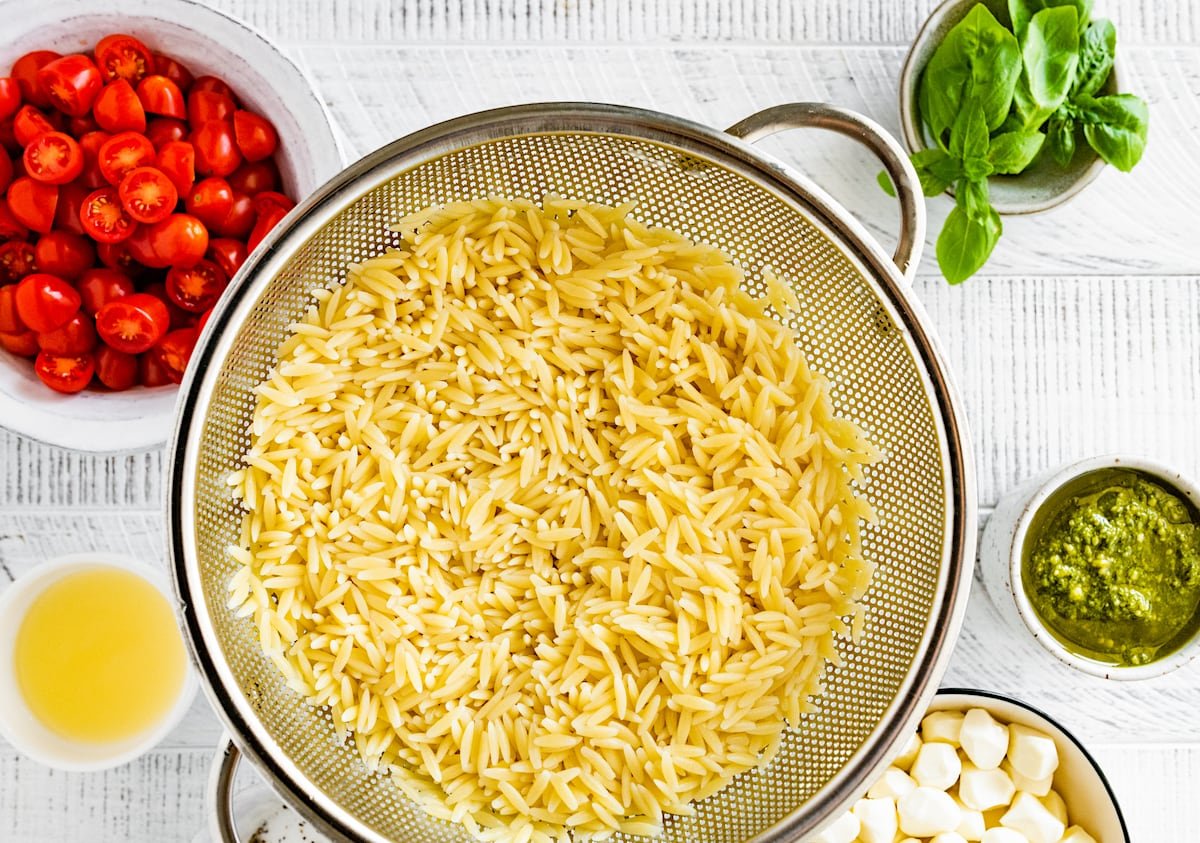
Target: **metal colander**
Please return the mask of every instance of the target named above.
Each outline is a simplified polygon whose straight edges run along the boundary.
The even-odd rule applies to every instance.
[[[920,310],[898,269],[858,224],[811,182],[742,141],[786,127],[819,126],[854,136],[880,154],[899,190],[905,222],[897,257],[902,266],[912,263],[923,239],[923,206],[914,191],[915,176],[899,148],[878,126],[849,112],[818,105],[781,106],[750,118],[725,133],[658,113],[590,104],[520,106],[454,120],[393,143],[352,166],[291,214],[247,264],[211,319],[182,392],[168,498],[174,573],[186,630],[209,693],[232,736],[214,776],[218,839],[233,841],[227,786],[240,750],[289,802],[335,839],[421,843],[468,840],[463,828],[429,818],[386,777],[368,772],[351,743],[338,738],[328,713],[305,705],[260,650],[254,625],[226,609],[227,583],[236,566],[225,549],[238,541],[242,516],[225,481],[248,446],[255,385],[267,375],[290,323],[303,313],[313,288],[341,282],[347,266],[398,244],[388,224],[429,205],[493,195],[539,199],[549,193],[606,204],[636,201],[638,218],[721,247],[745,268],[753,294],[763,293],[759,271],[767,264],[790,283],[802,306],[788,321],[812,366],[831,377],[836,408],[865,429],[886,457],[869,471],[865,490],[880,519],[864,532],[864,552],[879,568],[865,603],[868,627],[860,643],[843,645],[844,663],[828,671],[827,689],[769,766],[740,775],[729,787],[697,805],[694,817],[668,817],[664,840],[712,843],[804,840],[851,801],[898,748],[936,688],[962,615],[973,556],[974,494],[963,425],[955,413],[951,387]]]

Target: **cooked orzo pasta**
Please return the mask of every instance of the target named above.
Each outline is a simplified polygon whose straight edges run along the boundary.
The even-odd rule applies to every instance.
[[[262,646],[296,691],[314,705],[327,706],[371,767],[390,770],[401,788],[433,815],[460,823],[484,840],[544,841],[613,833],[654,834],[664,820],[771,757],[785,728],[809,709],[827,664],[838,660],[836,639],[858,631],[872,566],[861,557],[859,528],[872,511],[853,486],[876,453],[856,425],[835,415],[826,379],[810,370],[791,333],[738,287],[742,273],[720,250],[635,221],[631,210],[548,198],[542,204],[494,198],[436,208],[398,223],[405,247],[350,266],[345,284],[323,290],[279,350],[279,362],[259,389],[246,465],[229,480],[246,510],[230,604],[256,620]],[[787,286],[768,277],[772,305],[797,306]]]

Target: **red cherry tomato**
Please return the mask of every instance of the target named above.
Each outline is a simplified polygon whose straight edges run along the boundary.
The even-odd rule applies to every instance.
[[[24,101],[43,108],[51,106],[51,102],[39,85],[37,79],[38,71],[47,64],[61,57],[61,54],[48,50],[39,50],[25,54],[14,63],[10,74],[17,82]]]
[[[225,94],[206,90],[193,90],[187,98],[187,110],[188,122],[193,128],[198,127],[209,120],[233,120],[236,108],[233,98]]]
[[[81,235],[87,234],[80,218],[80,212],[87,197],[92,191],[81,182],[77,181],[61,186],[54,222],[54,230]]]
[[[16,310],[21,320],[29,329],[39,333],[51,331],[66,323],[79,309],[81,302],[80,294],[66,280],[44,273],[33,273],[18,283],[15,295]]]
[[[220,225],[228,215],[233,206],[234,192],[227,181],[218,177],[211,177],[198,182],[186,196],[187,212],[199,218],[210,230]]]
[[[103,344],[96,352],[95,356],[96,366],[96,378],[105,386],[115,391],[127,390],[138,382],[138,362],[136,356],[124,353]]]
[[[10,334],[0,332],[0,348],[20,357],[33,358],[40,352],[37,343],[37,334],[32,331],[24,331],[17,333]]]
[[[67,132],[74,138],[78,138],[89,132],[96,131],[100,128],[94,118],[90,115],[86,115],[79,117],[71,117],[67,124]]]
[[[99,164],[101,171],[108,182],[114,186],[118,185],[129,172],[138,167],[152,165],[155,161],[155,151],[152,145],[143,135],[133,132],[123,132],[112,136],[99,150]]]
[[[165,76],[155,75],[144,78],[137,86],[137,93],[145,112],[175,118],[185,118],[187,114],[186,99],[177,85]]]
[[[249,111],[240,110],[235,113],[233,118],[236,142],[243,156],[249,161],[257,161],[267,158],[275,152],[278,145],[278,136],[272,124],[264,118]]]
[[[287,215],[287,211],[275,205],[268,205],[258,215],[254,226],[247,240],[247,246],[250,251],[254,250],[257,246],[278,223]]]
[[[213,309],[211,308],[205,311],[200,317],[197,323],[196,330],[197,328],[198,335],[202,333],[207,325],[213,313]]]
[[[190,268],[172,267],[166,276],[165,287],[169,300],[184,310],[193,313],[199,313],[211,308],[221,295],[228,283],[228,278],[218,265],[208,260],[201,260]]]
[[[7,201],[13,216],[23,225],[40,233],[48,233],[52,228],[58,200],[59,190],[57,186],[40,182],[25,175],[14,180],[8,188]]]
[[[82,311],[92,317],[107,303],[135,292],[134,283],[128,276],[117,270],[105,267],[88,269],[81,278],[78,284],[78,288],[81,298]]]
[[[195,347],[198,333],[194,327],[175,330],[170,332],[164,336],[151,352],[159,361],[171,382],[179,384],[182,380],[189,360]]]
[[[80,213],[81,222],[87,234],[100,243],[117,243],[130,238],[134,231],[136,224],[128,215],[121,202],[117,188],[106,187],[95,191],[86,198]]]
[[[86,354],[94,350],[97,344],[97,336],[92,318],[82,313],[77,313],[63,325],[51,331],[38,334],[38,344],[42,351],[50,354],[75,356]]]
[[[195,183],[195,152],[193,147],[190,143],[183,141],[174,141],[160,147],[156,160],[158,168],[164,172],[176,187],[179,195],[186,196]]]
[[[169,324],[169,315],[165,302],[151,295],[140,292],[106,303],[96,314],[96,326],[102,340],[111,347],[128,354],[139,354],[151,348],[166,334]]]
[[[68,394],[76,393],[85,388],[92,379],[95,363],[92,354],[85,354],[77,356],[61,356],[42,351],[37,356],[35,363],[35,371],[41,381],[55,391]]]
[[[245,244],[238,240],[230,238],[216,238],[210,240],[206,258],[216,264],[225,274],[227,278],[233,278],[248,256],[248,251]]]
[[[234,202],[229,214],[219,226],[214,227],[214,231],[224,237],[228,238],[245,239],[253,228],[255,223],[256,217],[252,198],[244,194],[235,193]]]
[[[193,215],[175,213],[162,221],[148,226],[148,238],[153,253],[168,264],[181,267],[190,267],[202,259],[208,247],[208,232],[202,222]]]
[[[191,141],[196,151],[196,168],[198,173],[205,175],[227,176],[235,171],[242,161],[242,156],[236,145],[232,124],[227,121],[209,121],[200,125],[191,135]]]
[[[130,237],[124,243],[132,260],[137,264],[153,268],[164,268],[169,265],[169,261],[157,255],[154,251],[149,237],[150,225],[137,225]]]
[[[288,213],[296,204],[293,200],[281,193],[273,191],[263,191],[253,197],[253,204],[256,211],[259,215],[266,213],[268,209],[278,209]]]
[[[104,83],[100,70],[90,58],[81,54],[72,54],[51,61],[37,71],[37,81],[53,106],[65,114],[71,116],[82,116],[89,112]]]
[[[167,385],[172,383],[156,354],[148,352],[137,356],[139,382],[146,387],[155,387]]]
[[[106,82],[121,79],[134,86],[146,76],[155,72],[155,61],[148,47],[134,36],[123,34],[112,34],[101,39],[97,44],[95,50],[96,62]]]
[[[25,147],[37,137],[43,133],[55,131],[54,125],[47,119],[46,115],[31,105],[24,105],[19,109],[14,118],[13,127],[15,138],[21,147]]]
[[[33,245],[22,241],[8,241],[0,245],[0,284],[17,282],[27,275],[36,271],[36,253]],[[0,326],[0,331],[5,330]]]
[[[28,330],[20,316],[17,309],[15,296],[18,284],[8,284],[0,287],[0,333],[19,333]]]
[[[154,167],[139,167],[129,172],[120,184],[119,193],[122,204],[131,218],[143,223],[153,223],[164,219],[173,212],[178,201],[178,192],[171,180],[160,170]]]
[[[5,149],[0,148],[0,195],[2,195],[13,178],[14,172],[14,166],[11,158]]]
[[[274,191],[279,189],[279,176],[277,168],[273,161],[269,159],[261,161],[244,163],[228,179],[231,186],[237,192],[252,196],[263,191]]]
[[[168,331],[194,326],[198,318],[196,314],[179,307],[168,295],[164,281],[154,281],[143,288],[141,292],[151,295],[162,300],[168,309],[169,319]]]
[[[17,80],[11,77],[0,77],[0,120],[6,120],[13,116],[22,104],[22,94]]]
[[[23,159],[25,169],[30,177],[49,184],[60,185],[72,181],[81,174],[84,166],[84,157],[80,146],[71,136],[60,132],[47,132],[38,136],[25,148]]]
[[[38,239],[35,251],[36,262],[40,272],[47,273],[74,282],[89,268],[94,265],[96,258],[95,249],[91,241],[82,236],[65,231],[52,231]]]
[[[157,72],[171,80],[186,94],[192,86],[194,79],[187,67],[174,58],[161,54],[155,54],[155,64]]]
[[[23,240],[28,234],[28,227],[21,222],[13,213],[7,200],[0,198],[0,239],[9,240]]]
[[[15,138],[14,123],[13,119],[0,121],[0,148],[4,149],[11,155],[19,155],[22,150],[20,145]]]
[[[161,150],[167,143],[186,140],[189,130],[187,125],[184,121],[167,117],[157,117],[149,120],[146,129],[146,136],[156,148]]]
[[[113,133],[128,131],[145,132],[147,127],[147,118],[141,102],[130,83],[122,78],[118,78],[103,89],[93,105],[93,111],[97,124],[106,131]]]
[[[135,277],[145,268],[136,261],[129,251],[128,241],[123,240],[115,243],[97,242],[97,255],[104,267],[116,270],[131,277]]]
[[[84,168],[80,179],[84,186],[93,190],[107,185],[108,183],[100,168],[99,163],[100,148],[110,139],[111,135],[102,131],[86,133],[79,140],[84,159]]]
[[[195,79],[193,86],[193,91],[209,91],[222,94],[235,99],[235,95],[229,85],[219,78],[209,75],[204,75]]]

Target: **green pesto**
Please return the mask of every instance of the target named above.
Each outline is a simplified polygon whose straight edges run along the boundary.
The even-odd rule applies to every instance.
[[[1038,616],[1061,643],[1078,654],[1119,665],[1141,665],[1168,654],[1188,640],[1200,622],[1200,514],[1183,496],[1145,473],[1117,468],[1095,471],[1077,478],[1046,501],[1033,521],[1025,542],[1022,575],[1025,591]]]

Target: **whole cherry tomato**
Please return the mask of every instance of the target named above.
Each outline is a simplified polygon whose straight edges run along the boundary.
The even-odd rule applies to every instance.
[[[131,237],[134,232],[136,224],[128,215],[121,202],[117,188],[106,187],[95,191],[86,198],[80,213],[81,222],[87,234],[100,243],[118,243]]]
[[[33,273],[18,283],[15,295],[16,310],[21,320],[29,329],[39,333],[51,331],[66,323],[79,309],[81,302],[80,294],[65,280],[45,273]]]
[[[38,136],[25,148],[23,160],[26,173],[36,180],[50,184],[61,185],[74,180],[82,173],[84,166],[84,157],[80,146],[72,136],[59,132],[47,132]]]
[[[63,325],[51,331],[38,334],[38,345],[43,352],[56,355],[74,356],[86,354],[94,350],[97,344],[97,336],[93,319],[84,313],[78,312]]]
[[[156,297],[143,293],[135,293],[107,303],[96,313],[96,326],[101,339],[111,347],[128,354],[139,354],[151,348],[166,334],[169,324],[169,314],[165,303]]]
[[[135,263],[144,266],[159,269],[169,266],[169,261],[156,254],[151,243],[149,235],[151,226],[147,225],[136,225],[131,235],[123,242],[127,249],[130,256]]]
[[[228,277],[218,265],[208,260],[201,260],[190,268],[172,267],[168,272],[165,283],[166,294],[171,301],[184,310],[194,313],[200,313],[209,309],[214,305],[228,284]]]
[[[225,274],[227,278],[232,278],[242,266],[248,255],[248,250],[244,242],[230,238],[216,238],[210,240],[206,258],[216,264]]]
[[[175,330],[165,335],[153,349],[151,353],[157,357],[171,382],[179,384],[182,380],[189,360],[195,347],[198,335],[197,331],[194,327]]]
[[[174,58],[161,54],[155,54],[155,64],[157,72],[171,80],[187,95],[194,81],[193,76],[187,67]]]
[[[275,191],[279,189],[279,176],[277,167],[271,159],[260,161],[243,163],[228,179],[231,186],[236,192],[252,196],[264,191]]]
[[[188,212],[201,220],[208,228],[213,229],[224,221],[233,207],[234,193],[228,182],[220,177],[211,177],[198,182],[186,197],[186,207]]]
[[[172,383],[157,355],[147,352],[137,356],[139,382],[146,387],[155,387],[167,385]]]
[[[247,241],[247,246],[252,252],[257,246],[278,223],[287,215],[287,211],[275,205],[267,205],[257,216],[256,221]]]
[[[22,97],[19,84],[15,78],[9,77],[0,77],[0,121],[6,120],[12,117],[20,107],[22,103]]]
[[[141,102],[130,83],[123,78],[118,78],[103,88],[92,107],[97,124],[107,132],[114,133],[128,131],[145,132],[147,127],[147,118]]]
[[[67,132],[74,138],[78,138],[89,132],[98,131],[100,127],[91,114],[70,118],[67,124]]]
[[[133,281],[123,272],[104,267],[87,269],[77,285],[81,298],[82,311],[92,317],[108,302],[133,294],[136,290]]]
[[[39,69],[36,78],[50,103],[60,111],[69,116],[82,116],[89,112],[104,83],[100,70],[90,58],[81,54],[72,54],[53,60]]]
[[[134,86],[148,75],[155,72],[156,63],[150,50],[138,39],[130,35],[122,34],[112,34],[101,39],[96,45],[95,52],[96,61],[105,81],[120,79]]]
[[[194,216],[175,213],[160,222],[147,226],[150,248],[159,259],[172,266],[187,267],[195,265],[203,256],[208,247],[208,232],[202,222]]]
[[[187,116],[189,124],[194,128],[210,120],[233,120],[236,110],[236,106],[232,97],[222,93],[204,90],[195,90],[187,97]]]
[[[198,334],[202,334],[212,315],[214,309],[210,308],[210,309],[201,314],[196,327]]]
[[[11,71],[11,77],[17,81],[23,100],[27,103],[43,108],[48,107],[52,104],[38,83],[37,78],[38,71],[47,64],[61,57],[61,54],[48,50],[38,50],[26,54],[20,57],[14,64]]]
[[[135,132],[122,132],[111,137],[101,147],[99,153],[99,166],[106,180],[112,185],[117,186],[129,172],[135,168],[155,164],[155,151],[151,143],[142,135]]]
[[[0,286],[0,333],[20,333],[28,329],[18,313],[15,296],[18,284],[13,283]]]
[[[97,379],[105,386],[115,391],[127,390],[138,383],[138,361],[136,356],[121,352],[106,345],[102,345],[95,353],[96,369],[95,374]]]
[[[37,336],[35,332],[26,330],[21,332],[9,334],[0,332],[0,348],[20,357],[33,358],[40,352],[37,343]]]
[[[12,212],[9,202],[5,199],[0,198],[0,239],[9,240],[23,240],[28,234],[28,226],[24,225]]]
[[[95,249],[91,241],[83,236],[65,231],[51,231],[38,239],[35,251],[36,261],[39,271],[72,281],[80,278],[85,271],[93,265],[96,259]]]
[[[243,156],[249,161],[256,161],[264,159],[274,154],[278,145],[278,136],[272,124],[264,118],[249,111],[239,110],[234,114],[233,119],[236,142]]]
[[[216,77],[208,75],[204,75],[195,79],[192,89],[194,91],[209,91],[222,94],[235,99],[233,91],[227,83]]]
[[[149,120],[146,127],[146,137],[160,152],[168,143],[186,140],[189,130],[188,126],[184,121],[167,117],[156,117]]]
[[[36,253],[33,245],[27,242],[14,240],[0,244],[0,284],[17,282],[27,275],[36,271]]]
[[[14,180],[8,188],[7,199],[9,208],[15,218],[23,225],[40,233],[48,233],[52,228],[58,201],[59,191],[57,186],[37,181],[27,176],[23,176]]]
[[[195,154],[193,146],[186,141],[169,142],[159,148],[156,161],[157,165],[171,180],[180,196],[186,196],[194,184],[196,175],[195,164]]]
[[[270,209],[278,209],[288,213],[296,204],[293,200],[281,193],[273,191],[263,191],[253,196],[253,204],[256,211],[260,216]]]
[[[203,175],[227,176],[234,172],[243,160],[236,144],[232,124],[227,121],[207,121],[195,129],[191,136],[191,141],[196,151],[196,171]]]
[[[235,193],[234,202],[229,214],[220,226],[213,227],[215,232],[226,238],[244,239],[249,235],[255,224],[256,216],[252,198],[244,194]]]
[[[173,212],[178,201],[178,192],[171,180],[160,170],[154,167],[139,167],[129,172],[122,181],[119,190],[120,199],[129,216],[141,223],[153,223],[163,220]]]
[[[90,353],[77,356],[61,356],[42,351],[37,356],[35,364],[35,372],[45,385],[56,391],[68,394],[77,393],[86,387],[91,380],[94,373],[94,358]]]
[[[176,84],[165,76],[151,75],[141,80],[137,86],[137,94],[144,108],[147,113],[182,119],[187,116],[187,106],[185,97]]]

